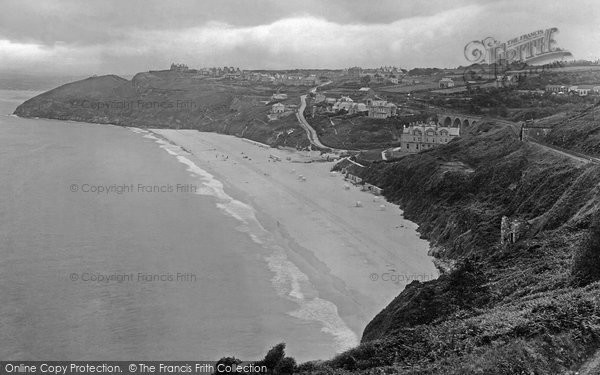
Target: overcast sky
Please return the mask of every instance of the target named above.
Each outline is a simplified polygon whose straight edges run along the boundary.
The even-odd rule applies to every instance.
[[[179,1],[128,0],[0,0],[0,71],[57,73],[62,74],[127,74],[154,69],[167,69],[171,62],[182,62],[194,68],[206,66],[237,66],[248,69],[325,68],[341,68],[353,66],[373,67],[391,65],[407,68],[420,67],[453,67],[467,64],[462,51],[468,42],[490,36],[502,41],[540,29],[558,26],[557,45],[572,52],[576,59],[600,59],[600,1],[596,0],[373,0],[186,0]]]

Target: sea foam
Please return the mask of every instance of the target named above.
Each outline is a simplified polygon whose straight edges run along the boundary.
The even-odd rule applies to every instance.
[[[218,200],[216,206],[228,215],[238,220],[240,224],[237,229],[248,234],[253,241],[271,252],[265,259],[268,267],[274,274],[271,280],[272,284],[278,295],[296,303],[300,308],[289,313],[293,317],[303,320],[321,323],[321,331],[333,336],[338,351],[343,351],[359,344],[358,336],[350,329],[339,315],[336,305],[330,301],[320,298],[306,274],[301,271],[288,257],[286,248],[277,241],[274,235],[264,228],[257,218],[253,207],[230,196],[225,192],[223,184],[207,171],[199,167],[187,157],[191,154],[178,146],[170,143],[145,130],[137,128],[130,128],[134,133],[143,134],[144,138],[152,139],[165,151],[187,166],[187,170],[200,179],[202,186],[195,194],[211,196]]]

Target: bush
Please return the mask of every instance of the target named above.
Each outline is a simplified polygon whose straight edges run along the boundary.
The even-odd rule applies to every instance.
[[[600,280],[600,213],[597,213],[591,223],[587,240],[578,250],[575,254],[572,265],[571,274],[574,284],[578,286],[584,286],[596,281]]]
[[[269,374],[285,375],[289,375],[293,374],[297,367],[296,362],[294,358],[285,356],[285,351],[286,343],[280,343],[271,348],[266,355],[264,359],[254,364],[260,366],[266,366]]]
[[[485,285],[487,281],[485,276],[482,271],[478,269],[474,261],[469,258],[460,264],[455,271],[450,274],[450,290],[453,297],[451,300],[455,305],[461,309],[467,309],[484,306],[489,300],[489,290]]]
[[[283,375],[289,375],[293,374],[295,369],[296,369],[296,362],[294,358],[290,357],[285,357],[280,361],[279,361],[275,368],[275,373]]]

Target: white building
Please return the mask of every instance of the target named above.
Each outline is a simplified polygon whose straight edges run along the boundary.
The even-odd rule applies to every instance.
[[[388,102],[384,100],[370,100],[368,103],[368,116],[372,118],[385,119],[396,115],[397,110],[397,106],[395,104]]]
[[[442,78],[439,82],[439,88],[450,88],[455,86],[455,85],[454,81],[450,78],[444,77],[446,78]]]
[[[405,126],[401,135],[401,145],[400,149],[405,152],[415,153],[435,147],[441,144],[445,144],[455,138],[460,136],[460,127],[445,127],[435,123],[436,122],[424,123],[419,122],[417,123],[412,123],[408,126]]]
[[[348,113],[351,114],[361,113],[368,112],[368,108],[366,104],[362,103],[352,103],[352,106],[348,109]]]
[[[283,113],[285,110],[285,105],[281,103],[276,103],[272,105],[272,109],[271,112],[274,113]]]
[[[576,91],[579,96],[586,96],[594,92],[594,85],[579,85],[575,91]]]

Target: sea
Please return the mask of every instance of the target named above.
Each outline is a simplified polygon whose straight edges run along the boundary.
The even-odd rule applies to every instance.
[[[287,354],[299,361],[326,359],[357,343],[359,333],[350,331],[338,315],[334,305],[326,300],[300,306],[305,315],[298,317],[298,304],[281,293],[295,293],[295,284],[306,276],[285,257],[285,253],[269,246],[270,234],[255,221],[254,208],[227,194],[219,180],[194,164],[181,150],[142,129],[54,120],[19,118],[11,114],[20,103],[38,94],[36,90],[0,90],[0,360],[216,360],[227,355],[251,361],[261,359],[271,347],[281,342],[287,343]]]

